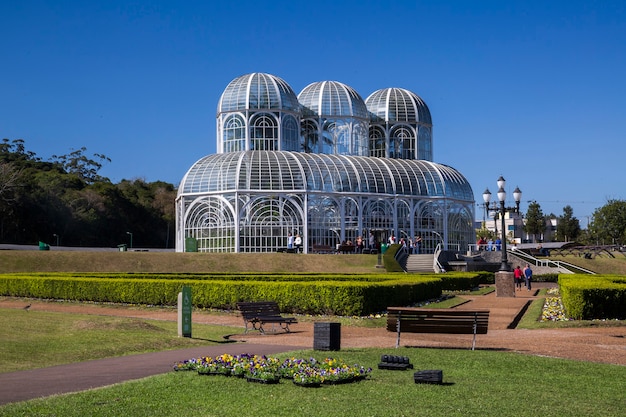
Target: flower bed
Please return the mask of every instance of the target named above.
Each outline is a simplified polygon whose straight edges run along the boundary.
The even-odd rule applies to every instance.
[[[565,311],[563,306],[558,288],[551,288],[547,290],[547,294],[542,311],[541,321],[545,322],[548,321],[567,321],[572,320],[566,316]]]
[[[174,365],[174,371],[195,371],[200,375],[220,375],[241,377],[250,382],[267,383],[278,383],[281,378],[292,380],[295,385],[308,387],[319,386],[323,384],[334,384],[354,382],[365,379],[370,375],[372,369],[357,365],[349,365],[339,359],[327,358],[320,362],[313,358],[306,359],[288,358],[281,362],[278,358],[245,354],[235,356],[224,354],[214,358],[206,357],[191,359],[179,362]]]

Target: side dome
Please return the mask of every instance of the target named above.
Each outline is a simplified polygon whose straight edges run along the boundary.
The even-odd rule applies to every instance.
[[[424,101],[416,94],[408,90],[400,88],[388,88],[375,91],[365,101],[368,110],[376,117],[390,123],[400,122],[415,123],[420,123],[432,125],[431,115],[428,107]]]
[[[304,108],[305,113],[313,114],[319,117],[327,117],[331,118],[340,117],[355,117],[367,119],[368,115],[367,108],[361,96],[352,88],[342,83],[335,81],[322,81],[310,84],[303,89],[298,96],[298,100]]]
[[[218,114],[223,112],[264,109],[265,110],[284,110],[299,111],[299,105],[297,97],[292,88],[282,79],[274,75],[263,73],[250,73],[236,78],[228,84],[221,96],[218,105]]]

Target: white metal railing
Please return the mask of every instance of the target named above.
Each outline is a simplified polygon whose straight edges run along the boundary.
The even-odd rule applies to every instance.
[[[445,270],[438,260],[439,255],[442,251],[442,247],[441,243],[438,243],[436,247],[434,252],[433,267],[434,271],[437,273],[445,272]]]
[[[531,263],[535,266],[540,267],[545,267],[556,268],[561,270],[567,273],[575,273],[571,271],[574,270],[580,271],[580,273],[595,274],[595,272],[586,269],[573,264],[562,261],[555,261],[547,259],[540,259],[536,258],[528,253],[517,250],[507,250],[508,253],[524,260]]]

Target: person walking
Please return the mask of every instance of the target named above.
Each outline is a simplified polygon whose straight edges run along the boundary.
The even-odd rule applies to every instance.
[[[523,272],[524,272],[525,281],[526,285],[528,291],[531,291],[532,274],[533,274],[532,270],[529,265],[530,264],[527,264]]]
[[[514,282],[515,280],[516,291],[521,291],[522,287],[523,273],[519,265],[515,268],[514,273]]]

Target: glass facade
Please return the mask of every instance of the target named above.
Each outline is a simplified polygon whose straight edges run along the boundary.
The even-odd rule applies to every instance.
[[[219,101],[217,115],[217,154],[202,157],[188,170],[179,187],[177,201],[177,251],[184,251],[186,241],[193,238],[200,252],[267,252],[286,247],[289,233],[303,235],[304,251],[309,253],[316,245],[331,246],[362,236],[366,241],[370,233],[383,243],[391,235],[409,238],[422,235],[424,252],[433,251],[440,242],[445,249],[464,250],[474,242],[474,198],[470,185],[460,173],[449,166],[432,162],[432,123],[428,106],[416,95],[406,90],[393,88],[376,91],[365,100],[351,87],[333,80],[308,84],[297,97],[286,81],[269,74],[253,73],[236,78],[226,87]]]

